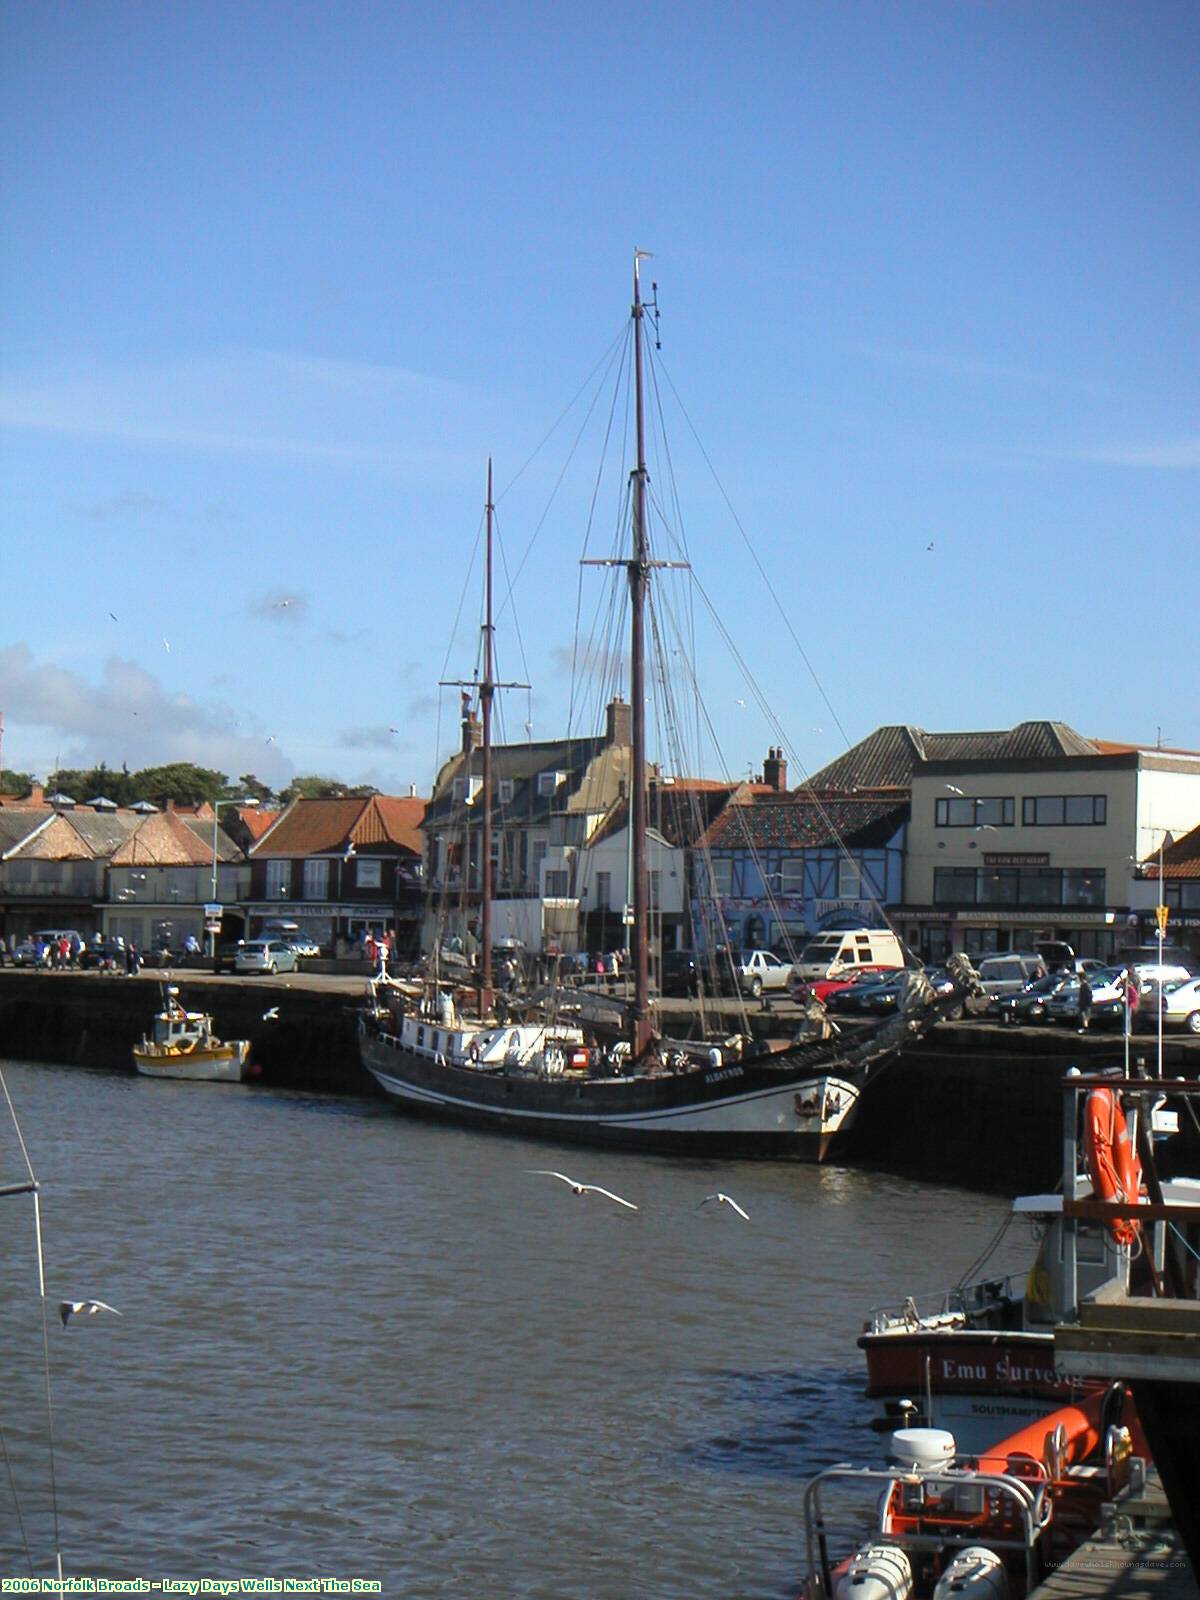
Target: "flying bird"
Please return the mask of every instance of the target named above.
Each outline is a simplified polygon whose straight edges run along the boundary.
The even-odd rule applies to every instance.
[[[274,609],[284,609],[291,606],[294,602],[294,597],[286,597],[274,602]]]
[[[265,744],[268,745],[275,743],[275,736],[268,736],[265,741]]]
[[[109,614],[110,618],[115,622],[119,620],[110,610]]]
[[[68,1324],[70,1317],[74,1314],[93,1316],[101,1312],[108,1312],[120,1316],[121,1314],[117,1309],[106,1303],[95,1300],[84,1300],[80,1301],[65,1301],[60,1303],[60,1315],[64,1327]]]
[[[389,727],[388,731],[393,734],[397,734],[401,731],[396,727]]]
[[[945,786],[949,791],[963,797],[964,791],[952,784],[948,783]]]
[[[279,1007],[275,1006],[268,1009],[263,1015],[262,1021],[279,1021]]]
[[[171,647],[169,640],[163,635],[162,642],[167,653],[170,653]]]
[[[706,1196],[696,1209],[700,1209],[705,1205],[711,1202],[727,1204],[740,1216],[745,1220],[749,1220],[749,1214],[729,1196],[721,1192]]]
[[[582,1183],[562,1173],[545,1169],[526,1169],[530,1175],[545,1175],[552,1176],[569,1185],[575,1195],[595,1193],[603,1196],[629,1209],[638,1210],[636,1205],[601,1187]]]
[[[930,541],[926,547],[927,551],[934,551],[934,541]]]

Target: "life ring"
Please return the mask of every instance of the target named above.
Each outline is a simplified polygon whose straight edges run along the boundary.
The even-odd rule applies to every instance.
[[[1107,1202],[1139,1203],[1142,1177],[1141,1168],[1119,1100],[1110,1088],[1098,1088],[1090,1091],[1085,1104],[1084,1125],[1086,1162],[1095,1195]],[[1132,1218],[1118,1217],[1107,1223],[1114,1242],[1127,1247],[1133,1245],[1139,1236],[1140,1223]]]

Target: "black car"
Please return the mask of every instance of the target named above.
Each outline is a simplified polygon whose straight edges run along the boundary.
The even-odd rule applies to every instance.
[[[664,995],[695,995],[698,991],[702,976],[701,960],[695,951],[675,950],[666,953],[663,958],[661,980],[661,990]]]
[[[232,942],[226,942],[217,945],[213,959],[213,973],[230,972],[236,971],[236,957],[244,942],[239,940]]]
[[[904,984],[904,973],[891,970],[864,977],[850,986],[832,993],[826,1001],[827,1010],[842,1015],[885,1015],[896,1010]]]
[[[1006,1025],[1021,1025],[1045,1021],[1045,1002],[1058,992],[1069,979],[1066,973],[1054,973],[1028,983],[1019,992],[992,997],[986,1009],[986,1017]]]

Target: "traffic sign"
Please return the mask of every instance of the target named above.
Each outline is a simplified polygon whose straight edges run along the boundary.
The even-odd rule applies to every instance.
[[[204,908],[205,917],[209,919],[215,918],[220,919],[223,914],[223,905],[220,903],[205,903]]]

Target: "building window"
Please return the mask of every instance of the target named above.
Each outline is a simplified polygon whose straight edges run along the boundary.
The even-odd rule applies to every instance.
[[[804,891],[804,859],[801,855],[782,858],[779,879],[779,892],[786,896],[801,896]]]
[[[841,857],[838,862],[838,899],[858,899],[862,893],[862,870],[860,861]]]
[[[661,901],[661,870],[653,869],[648,872],[648,899],[649,909],[654,910],[659,908]]]
[[[498,785],[498,803],[502,806],[511,804],[514,797],[514,779],[500,779]]]
[[[380,889],[382,885],[382,862],[377,858],[358,858],[356,862],[355,877],[356,886],[361,889]]]
[[[547,841],[543,839],[535,839],[532,844],[531,865],[531,879],[535,889],[540,886],[542,866],[547,852]]]
[[[482,784],[482,777],[478,775],[456,777],[453,782],[453,799],[457,802],[473,802],[480,791]]]
[[[1062,876],[1062,905],[1067,906],[1101,907],[1105,902],[1105,872],[1099,869],[1066,869]]]
[[[711,876],[714,894],[728,897],[732,892],[733,868],[732,856],[712,856],[710,863]]]
[[[266,883],[266,899],[279,899],[286,898],[289,891],[291,864],[288,860],[269,860],[267,864]]]
[[[977,887],[977,874],[973,869],[939,868],[934,871],[934,884],[933,897],[935,905],[972,905],[976,903]]]
[[[1106,821],[1106,795],[1083,795],[1079,796],[1027,796],[1023,798],[1022,818],[1024,826],[1059,826],[1104,825]]]
[[[597,908],[608,909],[611,904],[611,872],[604,871],[596,873],[595,904]]]
[[[303,871],[303,895],[306,900],[322,900],[328,898],[329,875],[329,860],[324,858],[305,860]]]
[[[540,798],[553,798],[565,775],[557,771],[546,771],[537,775],[537,793]]]
[[[546,887],[545,892],[546,898],[567,898],[569,890],[569,872],[564,869],[552,869],[545,872],[545,879]]]
[[[943,797],[935,801],[935,826],[940,827],[980,827],[985,825],[995,827],[1014,825],[1015,803],[1014,797]]]

